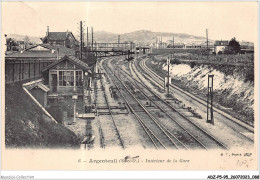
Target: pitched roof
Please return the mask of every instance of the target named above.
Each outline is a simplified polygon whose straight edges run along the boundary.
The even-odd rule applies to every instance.
[[[67,32],[49,32],[48,35],[48,39],[51,40],[66,40],[67,36]]]
[[[49,39],[47,40],[61,41],[65,41],[68,35],[71,34],[74,39],[76,40],[72,32],[68,32],[69,31],[65,32],[49,32],[48,35],[43,38],[43,40],[47,38]]]
[[[14,58],[19,57],[27,57],[44,58],[56,58],[57,56],[57,52],[59,49],[59,56],[62,57],[66,55],[71,55],[75,56],[76,52],[76,51],[70,48],[65,47],[60,45],[40,44],[39,44],[24,50],[24,51],[15,52],[11,54],[6,54],[6,57],[10,57]],[[37,47],[44,47],[41,49],[37,49]],[[55,51],[52,51],[53,50]]]
[[[76,52],[74,49],[68,48],[64,46],[60,45],[43,44],[42,44],[40,46],[50,49],[52,49],[56,51],[60,50],[59,51],[59,52],[64,54],[67,55],[71,55],[75,56]]]
[[[41,83],[36,83],[27,88],[30,90],[34,89],[35,88],[39,88],[46,92],[48,92],[50,89],[48,87]]]
[[[36,58],[57,58],[57,52],[53,52],[53,53],[49,50],[38,51],[36,50],[28,50],[30,51],[24,50],[26,51],[21,51],[15,52],[11,54],[6,54],[6,57],[9,58],[28,58],[26,57],[31,58],[29,57]]]
[[[59,60],[54,62],[48,66],[44,69],[43,68],[42,72],[46,71],[55,66],[61,62],[65,60],[67,60],[79,67],[83,69],[84,70],[89,70],[90,68],[87,64],[73,56],[71,56],[65,55],[64,57]]]

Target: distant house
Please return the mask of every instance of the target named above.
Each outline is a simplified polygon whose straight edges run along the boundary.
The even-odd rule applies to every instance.
[[[65,32],[49,32],[49,27],[47,27],[46,37],[45,35],[45,37],[41,39],[43,44],[60,45],[70,48],[75,49],[77,44],[77,41],[72,33],[72,32],[67,31]]]
[[[226,41],[220,40],[222,41],[215,41],[214,46],[214,51],[217,55],[219,52],[225,51],[223,50],[229,45],[229,41],[225,40]]]
[[[243,54],[250,53],[254,53],[254,44],[250,42],[248,42],[242,41],[241,43],[240,41],[240,46],[241,48],[239,53]]]

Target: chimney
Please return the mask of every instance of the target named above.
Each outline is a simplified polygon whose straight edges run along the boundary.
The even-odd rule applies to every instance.
[[[46,36],[50,35],[49,34],[49,26],[47,26],[47,29]]]
[[[69,33],[67,28],[66,37],[68,36]]]
[[[57,48],[57,60],[59,60],[59,48]]]
[[[8,46],[7,35],[5,33],[6,45],[5,43],[6,47],[5,54],[8,50]]]

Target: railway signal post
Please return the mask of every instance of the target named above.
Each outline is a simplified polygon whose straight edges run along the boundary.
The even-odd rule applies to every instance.
[[[207,123],[209,123],[214,124],[213,111],[213,79],[214,75],[208,75],[208,87],[207,102]]]
[[[170,76],[169,69],[170,63],[170,59],[168,56],[167,60],[168,68],[168,74],[166,88],[167,86],[167,97],[169,94],[169,90]]]
[[[73,115],[74,113],[73,118],[73,123],[76,123],[76,102],[78,98],[78,95],[73,95],[72,98],[74,105],[74,111]]]

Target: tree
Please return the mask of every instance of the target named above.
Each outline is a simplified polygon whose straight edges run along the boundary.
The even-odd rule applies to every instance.
[[[29,37],[26,35],[24,39],[25,49],[27,49],[30,43]]]
[[[224,52],[227,54],[237,54],[240,50],[241,49],[240,45],[238,41],[237,42],[235,37],[233,38],[229,41],[229,45],[225,48]]]
[[[12,51],[14,46],[15,46],[15,40],[12,38],[8,38],[6,39],[7,51]]]

